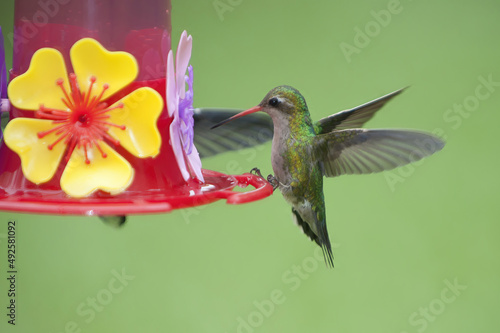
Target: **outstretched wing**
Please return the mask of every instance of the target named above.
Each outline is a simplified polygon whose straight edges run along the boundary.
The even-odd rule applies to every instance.
[[[375,113],[394,97],[401,93],[405,88],[403,88],[369,102],[348,110],[345,110],[319,120],[315,125],[316,134],[323,134],[328,133],[334,130],[339,130],[362,127],[366,122],[372,118]]]
[[[240,112],[241,110],[218,109],[212,108],[199,108],[194,110],[194,143],[199,153],[202,158],[211,156],[228,151],[237,150],[250,147],[264,143],[272,139],[273,135],[273,124],[271,119],[267,114],[261,113],[252,114],[230,122],[219,128],[215,131],[211,130],[212,126]]]
[[[315,147],[314,156],[322,169],[324,176],[333,177],[345,174],[366,174],[388,170],[417,161],[444,148],[445,142],[436,136],[423,132],[407,130],[377,129],[373,130],[361,129],[346,129],[316,136],[314,145]]]

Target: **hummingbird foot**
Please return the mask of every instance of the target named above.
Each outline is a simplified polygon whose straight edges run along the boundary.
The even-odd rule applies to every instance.
[[[255,167],[249,171],[251,172],[249,173],[254,174],[262,178],[264,178],[261,173],[260,169],[256,167]]]
[[[273,191],[274,191],[278,188],[280,184],[277,178],[275,177],[271,174],[270,173],[267,177],[267,181],[273,186]],[[251,172],[249,173],[254,174],[262,178],[264,178],[259,168],[255,167],[249,171]]]
[[[280,183],[279,183],[278,179],[271,174],[269,176],[268,174],[267,180],[273,187],[273,192],[278,188]]]

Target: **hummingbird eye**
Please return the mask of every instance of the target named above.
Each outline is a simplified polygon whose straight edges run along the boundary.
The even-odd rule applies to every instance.
[[[268,101],[270,102],[268,102],[270,106],[275,107],[280,103],[279,99],[275,97],[272,98]]]

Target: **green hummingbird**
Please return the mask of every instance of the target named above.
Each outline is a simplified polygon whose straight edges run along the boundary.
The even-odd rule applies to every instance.
[[[373,117],[374,113],[404,89],[398,90],[360,106],[331,115],[313,123],[305,99],[299,91],[290,86],[283,85],[272,89],[257,106],[237,114],[212,127],[217,127],[235,119],[261,110],[270,116],[274,125],[271,160],[274,176],[269,175],[268,180],[275,188],[279,188],[286,201],[291,205],[294,220],[307,236],[322,248],[327,265],[333,266],[333,256],[326,223],[325,201],[323,191],[323,177],[334,177],[346,174],[366,174],[388,170],[417,161],[444,148],[444,141],[433,135],[419,131],[394,129],[362,129],[363,124]]]

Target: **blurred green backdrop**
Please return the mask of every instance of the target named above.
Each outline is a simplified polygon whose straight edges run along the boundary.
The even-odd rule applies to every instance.
[[[447,139],[446,149],[421,163],[388,173],[366,176],[348,176],[325,180],[328,226],[334,246],[335,268],[327,270],[316,248],[292,223],[290,209],[278,192],[262,202],[233,207],[221,201],[212,205],[159,215],[131,217],[125,227],[116,231],[95,218],[0,213],[0,332],[263,332],[497,332],[500,327],[500,296],[499,187],[496,125],[500,120],[500,49],[498,42],[500,3],[495,0],[415,1],[407,0],[319,1],[251,0],[172,1],[172,48],[185,28],[194,37],[195,105],[246,108],[256,105],[272,87],[285,83],[296,87],[305,95],[314,120],[357,105],[404,86],[412,86],[381,111],[366,127],[403,127],[435,131]],[[256,148],[204,160],[204,168],[225,172],[243,173],[258,165],[266,174],[271,172],[271,143]],[[17,326],[7,325],[7,220],[17,220],[18,266]],[[12,29],[14,0],[2,1],[0,24],[7,34]],[[11,45],[7,42],[8,67],[11,63]]]

